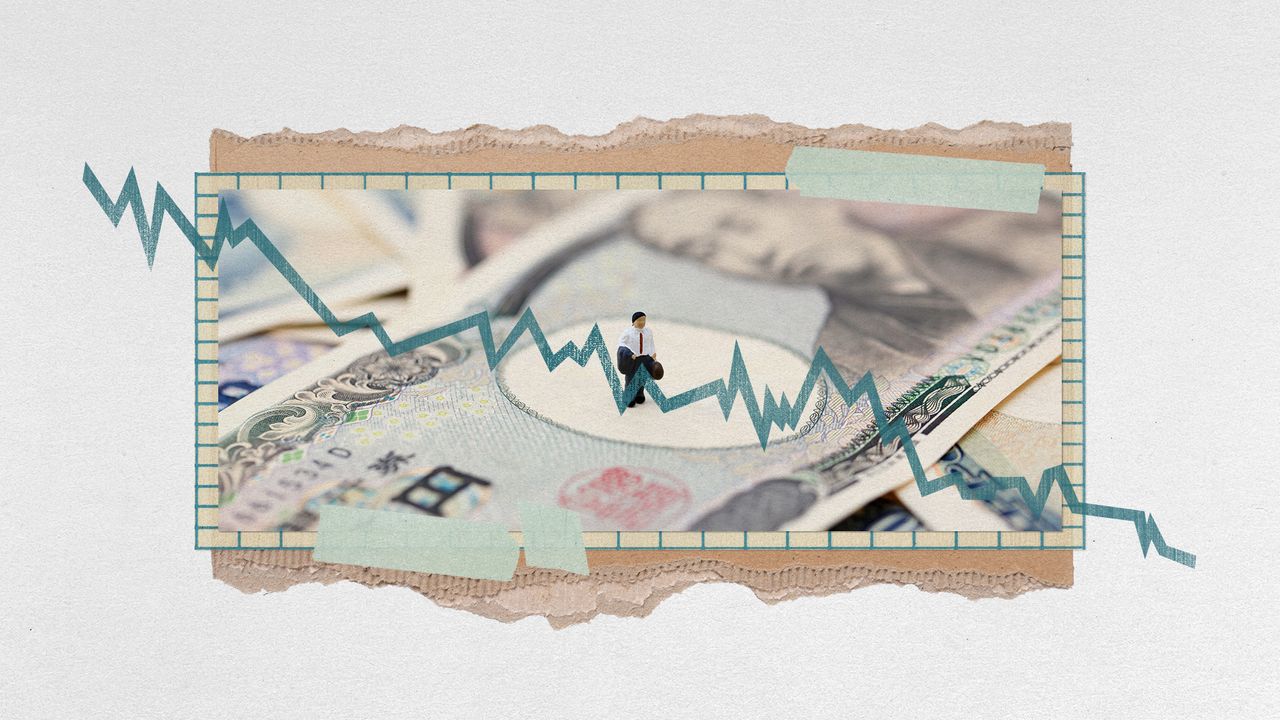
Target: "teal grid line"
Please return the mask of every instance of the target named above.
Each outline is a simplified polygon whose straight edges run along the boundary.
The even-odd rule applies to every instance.
[[[1087,365],[1084,361],[1086,356],[1086,345],[1082,342],[1080,346],[1081,398],[1080,422],[1082,443],[1080,452],[1081,456],[1079,492],[1081,503],[1087,503],[1087,490],[1085,461],[1086,447],[1084,443],[1087,430],[1085,423],[1086,412],[1085,399],[1087,385],[1085,381]],[[1080,302],[1081,334],[1082,341],[1086,334],[1085,309],[1085,272],[1086,198],[1086,177],[1084,173],[1079,173],[1080,187],[1079,200],[1080,206],[1081,276],[1080,280],[1081,288]],[[1081,513],[1080,519],[1081,549],[1087,546],[1086,514]]]
[[[742,189],[748,189],[750,177],[784,177],[784,188],[790,188],[783,172],[598,172],[435,172],[431,173],[386,172],[350,173],[284,172],[226,173],[195,173],[196,223],[202,218],[217,217],[216,213],[198,213],[199,198],[217,197],[218,193],[199,193],[201,177],[234,177],[236,189],[241,189],[241,177],[276,177],[278,189],[283,189],[284,176],[318,176],[323,190],[326,177],[360,177],[366,190],[369,176],[394,176],[404,178],[403,187],[408,190],[411,177],[445,177],[447,188],[453,189],[453,177],[488,177],[490,190],[495,176],[528,176],[532,188],[537,188],[537,177],[571,177],[573,188],[578,189],[578,177],[615,177],[615,189],[620,189],[622,177],[656,177],[659,189],[664,176],[700,177],[699,187],[705,190],[707,177],[742,177]],[[201,276],[199,257],[194,260],[195,370],[196,441],[195,486],[195,548],[199,550],[226,549],[311,549],[310,545],[287,545],[283,531],[268,531],[254,535],[276,535],[276,545],[253,545],[243,543],[243,532],[235,532],[236,542],[232,545],[202,543],[202,531],[217,531],[216,526],[200,525],[200,510],[219,506],[199,503],[201,489],[217,489],[217,484],[201,484],[201,468],[216,468],[217,464],[199,463],[201,447],[217,447],[217,443],[200,443],[199,428],[218,424],[199,421],[200,408],[218,404],[200,400],[200,388],[216,381],[199,381],[199,365],[214,361],[200,361],[200,345],[218,342],[200,339],[200,327],[217,321],[198,319],[199,303],[217,299],[200,296],[200,280],[217,280],[217,275]],[[1080,364],[1081,379],[1069,381],[1081,385],[1081,399],[1062,403],[1081,406],[1081,421],[1063,421],[1063,425],[1080,425],[1082,442],[1063,442],[1063,447],[1080,447],[1081,461],[1062,464],[1068,467],[1079,467],[1080,483],[1071,483],[1082,501],[1086,503],[1084,478],[1085,428],[1084,416],[1085,370],[1084,340],[1085,214],[1085,172],[1045,172],[1050,175],[1079,177],[1080,192],[1062,192],[1063,197],[1079,197],[1080,212],[1063,212],[1062,217],[1080,217],[1080,234],[1061,234],[1062,239],[1080,239],[1080,254],[1064,254],[1063,259],[1080,259],[1080,275],[1063,275],[1062,280],[1080,280],[1082,293],[1078,296],[1064,296],[1063,300],[1080,300],[1080,317],[1064,318],[1064,322],[1081,322],[1081,338],[1069,341],[1080,345],[1080,358],[1063,358],[1063,362]],[[863,549],[926,550],[949,549],[1084,549],[1086,515],[1079,514],[1079,525],[1063,525],[1061,530],[1080,529],[1080,544],[1063,545],[1047,544],[1044,531],[1018,533],[1024,535],[1039,534],[1039,545],[1005,546],[1002,533],[996,533],[997,547],[960,545],[960,531],[953,531],[952,545],[923,545],[918,542],[919,532],[911,532],[911,545],[876,545],[876,531],[867,532],[868,545],[840,545],[833,543],[834,534],[828,530],[826,544],[813,546],[792,543],[792,532],[784,532],[783,548],[798,550],[811,549],[854,550]],[[742,532],[742,546],[706,545],[706,532],[701,532],[699,546],[667,543],[664,536],[675,531],[657,531],[657,547],[622,548],[622,532],[616,532],[613,547],[588,545],[586,549],[643,550],[666,549],[690,549],[777,550],[774,546],[751,547],[746,530]],[[936,535],[938,531],[921,531]],[[896,538],[904,533],[894,532]]]

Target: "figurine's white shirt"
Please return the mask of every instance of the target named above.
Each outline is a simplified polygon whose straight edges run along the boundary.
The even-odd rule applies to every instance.
[[[653,331],[647,327],[642,330],[631,326],[623,332],[618,343],[619,347],[628,347],[635,356],[645,355],[653,355],[655,349]]]

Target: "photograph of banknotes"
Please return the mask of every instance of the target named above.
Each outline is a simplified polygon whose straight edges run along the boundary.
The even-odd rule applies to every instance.
[[[252,217],[341,319],[372,311],[398,339],[486,310],[494,344],[501,345],[526,312],[535,316],[552,352],[600,334],[610,357],[651,360],[661,344],[661,379],[639,372],[650,402],[616,404],[608,372],[625,384],[627,368],[567,362],[549,371],[546,353],[524,333],[491,370],[483,334],[473,329],[392,357],[364,330],[340,337],[319,319],[273,267],[248,245],[225,252],[220,265],[220,527],[225,530],[313,530],[325,503],[497,521],[516,527],[519,501],[558,505],[578,512],[586,530],[1053,530],[1061,526],[1060,496],[1035,515],[1012,489],[988,501],[963,500],[954,490],[922,497],[896,440],[883,442],[865,397],[850,407],[822,380],[806,399],[796,395],[820,347],[851,386],[869,372],[889,416],[905,423],[931,478],[954,470],[975,487],[994,475],[1034,477],[1061,460],[1061,293],[1060,196],[1045,192],[1036,214],[879,204],[812,198],[785,191],[238,191],[220,195],[235,223]],[[745,364],[758,403],[805,403],[795,426],[754,424],[741,397],[727,409],[711,398],[664,412],[651,390],[668,397],[728,376],[736,356]]]

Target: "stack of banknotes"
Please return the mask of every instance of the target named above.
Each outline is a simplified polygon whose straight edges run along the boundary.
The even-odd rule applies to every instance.
[[[367,329],[338,336],[252,245],[226,249],[219,264],[220,527],[225,530],[315,530],[320,505],[333,504],[495,521],[517,528],[520,501],[561,506],[578,511],[587,530],[1056,530],[1062,525],[1058,492],[1035,514],[1012,489],[987,500],[965,500],[952,488],[922,497],[897,439],[882,441],[865,397],[849,407],[824,379],[803,399],[797,394],[820,347],[851,386],[869,373],[889,416],[904,422],[930,478],[954,471],[975,488],[991,477],[1021,475],[1037,483],[1043,469],[1061,463],[1061,197],[1046,192],[1035,214],[859,203],[767,191],[247,191],[222,194],[234,222],[252,217],[322,300],[343,320],[372,311],[398,340],[487,310],[492,344],[476,328],[391,356]],[[667,398],[728,376],[736,358],[747,368],[759,407],[804,405],[797,422],[760,428],[740,396],[729,407],[712,397],[663,413],[654,399],[634,407],[616,404],[608,372],[597,360],[548,369],[544,349],[524,333],[491,368],[491,345],[500,346],[528,310],[555,351],[599,333],[612,353],[635,312],[643,312],[666,373],[656,387]]]

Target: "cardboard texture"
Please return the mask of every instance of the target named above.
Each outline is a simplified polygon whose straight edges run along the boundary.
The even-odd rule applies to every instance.
[[[383,132],[330,131],[308,135],[287,130],[246,139],[224,130],[213,130],[210,141],[210,170],[214,172],[782,172],[794,146],[812,146],[1044,164],[1046,171],[1070,171],[1070,125],[1059,122],[1031,126],[986,121],[955,131],[932,123],[909,130],[879,130],[858,124],[816,130],[755,115],[726,117],[697,115],[665,122],[639,118],[600,136],[566,135],[546,125],[511,131],[483,125],[439,133],[403,126]],[[371,587],[394,585],[409,587],[440,604],[507,622],[537,614],[558,628],[588,620],[598,614],[644,616],[667,597],[702,582],[734,582],[750,588],[761,600],[771,603],[808,595],[826,595],[880,583],[910,584],[927,591],[956,593],[969,597],[1014,597],[1029,590],[1073,585],[1073,558],[1071,550],[844,550],[766,551],[754,550],[588,550],[590,575],[528,567],[521,561],[511,582],[493,581],[314,562],[310,550],[212,550],[213,576],[246,592],[283,590],[300,583],[351,580]]]

